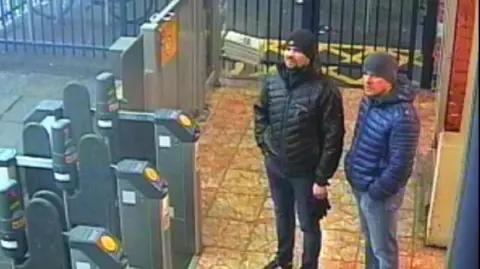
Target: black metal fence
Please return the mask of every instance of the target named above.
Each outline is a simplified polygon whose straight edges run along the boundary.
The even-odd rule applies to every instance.
[[[348,84],[359,84],[359,70],[364,58],[373,51],[386,50],[395,55],[406,72],[412,77],[420,73],[423,60],[431,60],[431,55],[422,54],[422,42],[421,37],[424,30],[421,24],[421,1],[438,1],[436,0],[305,0],[299,5],[296,0],[197,0],[204,2],[207,8],[209,2],[215,3],[208,8],[226,8],[224,15],[226,29],[244,34],[262,40],[265,59],[270,62],[279,60],[281,53],[280,44],[292,30],[301,27],[308,27],[318,34],[320,57],[326,72]],[[136,36],[142,23],[155,12],[161,10],[170,0],[0,0],[0,53],[32,52],[35,54],[105,56],[111,44],[120,36]],[[429,31],[434,31],[435,25],[430,25]]]
[[[110,45],[121,35],[138,35],[140,24],[147,20],[156,11],[161,10],[163,6],[169,2],[168,0],[0,0],[0,51],[9,52],[16,52],[21,51],[48,54],[68,54],[95,55],[105,53]]]
[[[275,62],[280,60],[281,50],[278,45],[283,41],[292,30],[301,27],[307,27],[318,33],[320,59],[327,72],[336,74],[338,78],[345,77],[344,81],[348,84],[354,84],[355,77],[360,76],[359,71],[364,58],[373,51],[384,50],[396,55],[404,71],[412,77],[416,73],[420,73],[422,59],[421,50],[422,42],[421,38],[423,29],[421,8],[424,4],[419,0],[304,0],[302,5],[295,0],[228,0],[227,29],[241,33],[245,35],[263,39],[266,44],[266,62]]]

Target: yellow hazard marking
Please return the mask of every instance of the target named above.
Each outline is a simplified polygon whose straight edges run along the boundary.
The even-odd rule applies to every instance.
[[[365,45],[335,44],[319,43],[319,53],[325,54],[328,53],[333,60],[340,59],[339,62],[343,64],[362,64],[363,59],[373,53],[379,51],[387,52],[398,58],[399,64],[401,67],[407,65],[409,61],[409,50],[405,49],[389,48],[387,51],[386,47],[377,47]],[[340,66],[330,66],[328,67],[322,67],[322,72],[339,81],[352,86],[362,86],[362,76],[358,77],[349,76],[349,73],[342,73]],[[265,39],[259,47],[259,52],[263,54],[269,53],[283,55],[284,51],[282,48],[286,41],[282,41],[270,40],[268,43]],[[251,77],[255,77],[267,73],[275,73],[275,66],[271,66],[267,68],[261,68],[257,73],[247,74]],[[235,62],[235,69],[229,72],[230,75],[240,75],[247,65],[243,63]],[[414,52],[414,66],[418,67],[422,67],[422,57],[420,49]]]

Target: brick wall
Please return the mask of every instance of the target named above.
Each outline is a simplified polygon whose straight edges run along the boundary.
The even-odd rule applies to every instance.
[[[463,106],[467,83],[469,62],[472,43],[474,25],[477,0],[458,0],[456,20],[454,45],[452,57],[452,65],[448,90],[445,124],[445,131],[459,132],[461,126]]]

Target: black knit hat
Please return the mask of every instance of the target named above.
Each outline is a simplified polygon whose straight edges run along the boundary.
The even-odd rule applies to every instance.
[[[398,68],[398,64],[395,58],[391,55],[385,52],[376,52],[366,57],[364,62],[363,69],[363,73],[377,76],[382,78],[391,83],[395,83]]]
[[[287,40],[287,46],[293,46],[297,48],[312,62],[315,60],[317,52],[316,51],[316,40],[314,34],[310,31],[306,29],[299,29],[292,32],[289,36]]]

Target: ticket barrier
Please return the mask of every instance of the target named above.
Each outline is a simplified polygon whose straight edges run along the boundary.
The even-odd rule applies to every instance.
[[[3,253],[11,259],[11,265],[3,268],[14,269],[37,269],[41,268],[58,269],[81,269],[85,268],[98,269],[127,269],[128,265],[123,249],[114,236],[102,228],[89,226],[79,226],[65,233],[65,216],[60,199],[55,193],[47,191],[37,192],[24,206],[21,188],[17,180],[3,178],[0,182],[0,243]]]
[[[55,184],[49,192],[58,197],[60,192],[63,200],[58,203],[65,206],[66,218],[64,219],[66,228],[82,226],[107,227],[116,238],[122,238],[123,244],[130,246],[132,251],[129,256],[134,264],[140,264],[138,268],[153,269],[161,265],[163,269],[171,269],[169,226],[161,225],[161,223],[168,223],[168,210],[146,210],[143,202],[136,206],[124,197],[124,203],[131,203],[127,206],[121,206],[121,212],[118,211],[118,191],[115,173],[118,167],[120,172],[120,182],[133,182],[129,191],[130,197],[136,196],[150,199],[149,205],[156,204],[162,208],[168,208],[168,199],[163,199],[167,194],[166,182],[157,178],[148,185],[143,173],[138,173],[138,166],[124,166],[125,162],[121,162],[116,167],[111,165],[108,145],[103,137],[93,134],[87,134],[80,138],[78,145],[78,158],[69,120],[61,118],[50,125],[51,130],[49,135],[45,126],[35,123],[36,133],[42,133],[45,140],[35,140],[39,143],[51,145],[52,151],[50,159],[17,155],[14,149],[0,149],[0,166],[19,178],[19,164],[28,167],[40,168],[50,172],[50,177],[43,178]],[[143,242],[145,246],[141,251],[137,251],[137,237],[151,239]],[[136,220],[138,225],[132,225],[127,221],[121,226],[125,232],[121,233],[120,214],[124,220]],[[82,255],[72,255],[72,263],[79,259],[83,260]],[[150,226],[144,229],[138,230],[142,222],[147,222]],[[150,166],[148,175],[152,175],[155,170]],[[156,240],[152,239],[152,234],[159,236]],[[158,253],[164,253],[159,260]],[[48,190],[44,185],[42,190]],[[23,180],[28,183],[29,178]],[[131,159],[129,163],[135,163]]]
[[[23,135],[24,143],[38,144],[52,157],[48,158],[37,155],[18,154],[14,149],[0,149],[1,153],[0,167],[7,170],[8,177],[19,180],[24,187],[28,198],[32,198],[35,193],[44,190],[50,191],[61,197],[68,217],[68,223],[74,226],[81,225],[88,225],[100,227],[104,227],[117,237],[121,238],[117,193],[117,186],[114,171],[111,166],[108,147],[104,142],[102,137],[91,134],[84,135],[78,143],[78,149],[74,142],[69,119],[58,119],[48,125],[33,122],[25,125]],[[37,177],[34,173],[28,174],[31,170],[38,170],[42,172]]]
[[[120,111],[114,89],[113,75],[105,73],[97,76],[96,99],[95,109],[90,109],[90,96],[86,87],[76,84],[69,84],[64,91],[64,102],[47,100],[40,103],[28,117],[25,122],[34,129],[37,136],[24,135],[24,144],[29,144],[32,149],[22,156],[15,156],[16,165],[9,165],[17,170],[32,171],[26,178],[25,183],[28,195],[44,188],[53,191],[61,197],[66,193],[55,182],[50,158],[52,154],[48,143],[37,143],[49,137],[49,130],[55,121],[62,118],[70,119],[71,141],[72,146],[81,148],[80,144],[90,145],[97,152],[87,151],[82,159],[82,150],[79,150],[80,160],[78,170],[73,169],[70,174],[72,181],[68,184],[82,184],[76,178],[98,179],[93,184],[86,184],[97,197],[104,200],[105,205],[114,200],[118,203],[118,198],[98,192],[99,184],[116,184],[112,174],[107,171],[107,163],[125,159],[136,159],[148,161],[156,166],[166,178],[171,179],[169,183],[170,197],[170,211],[172,219],[173,264],[174,268],[186,268],[201,251],[201,205],[200,184],[196,171],[196,157],[195,146],[199,136],[199,127],[189,115],[178,110],[165,109],[150,113]],[[84,198],[69,202],[68,209],[71,223],[77,225],[98,223],[100,219],[92,220],[97,214],[85,210],[85,208],[95,208],[93,201],[97,199],[88,199]],[[117,223],[113,215],[109,217],[103,213],[102,223],[111,223],[99,227],[106,227],[119,238],[121,237]],[[110,149],[110,161],[107,161],[106,149]],[[110,185],[105,187],[110,192],[114,187]],[[93,132],[100,133],[101,137],[93,134]],[[88,207],[82,201],[87,200]],[[76,218],[74,212],[80,212]],[[82,190],[82,185],[76,187]]]
[[[170,207],[172,227],[173,268],[186,268],[191,261],[201,252],[201,204],[200,181],[198,177],[196,165],[196,143],[200,136],[199,127],[191,116],[179,110],[167,109],[161,109],[151,113],[124,111],[119,109],[119,102],[115,93],[114,76],[109,73],[104,73],[97,76],[96,95],[96,102],[93,119],[95,120],[94,129],[106,139],[111,149],[118,149],[110,153],[112,160],[132,159],[145,160],[155,165],[169,181]],[[79,89],[74,92],[80,97],[71,99],[77,100],[73,106],[69,108],[70,113],[76,115],[87,115],[84,111],[88,110],[90,98],[80,98],[89,94],[85,87],[80,94]],[[82,119],[78,122],[87,122],[87,119]],[[74,113],[75,109],[79,109],[79,113]]]
[[[181,110],[169,109],[159,109],[152,113],[123,111],[118,109],[118,101],[114,89],[114,78],[112,74],[107,73],[97,76],[96,101],[103,105],[96,105],[96,129],[108,135],[112,147],[119,149],[111,155],[117,154],[118,159],[132,158],[142,160],[147,160],[156,166],[169,181],[170,207],[172,226],[172,238],[173,262],[174,268],[187,268],[201,251],[202,246],[201,237],[201,188],[196,165],[197,142],[200,136],[199,126],[191,116]]]

